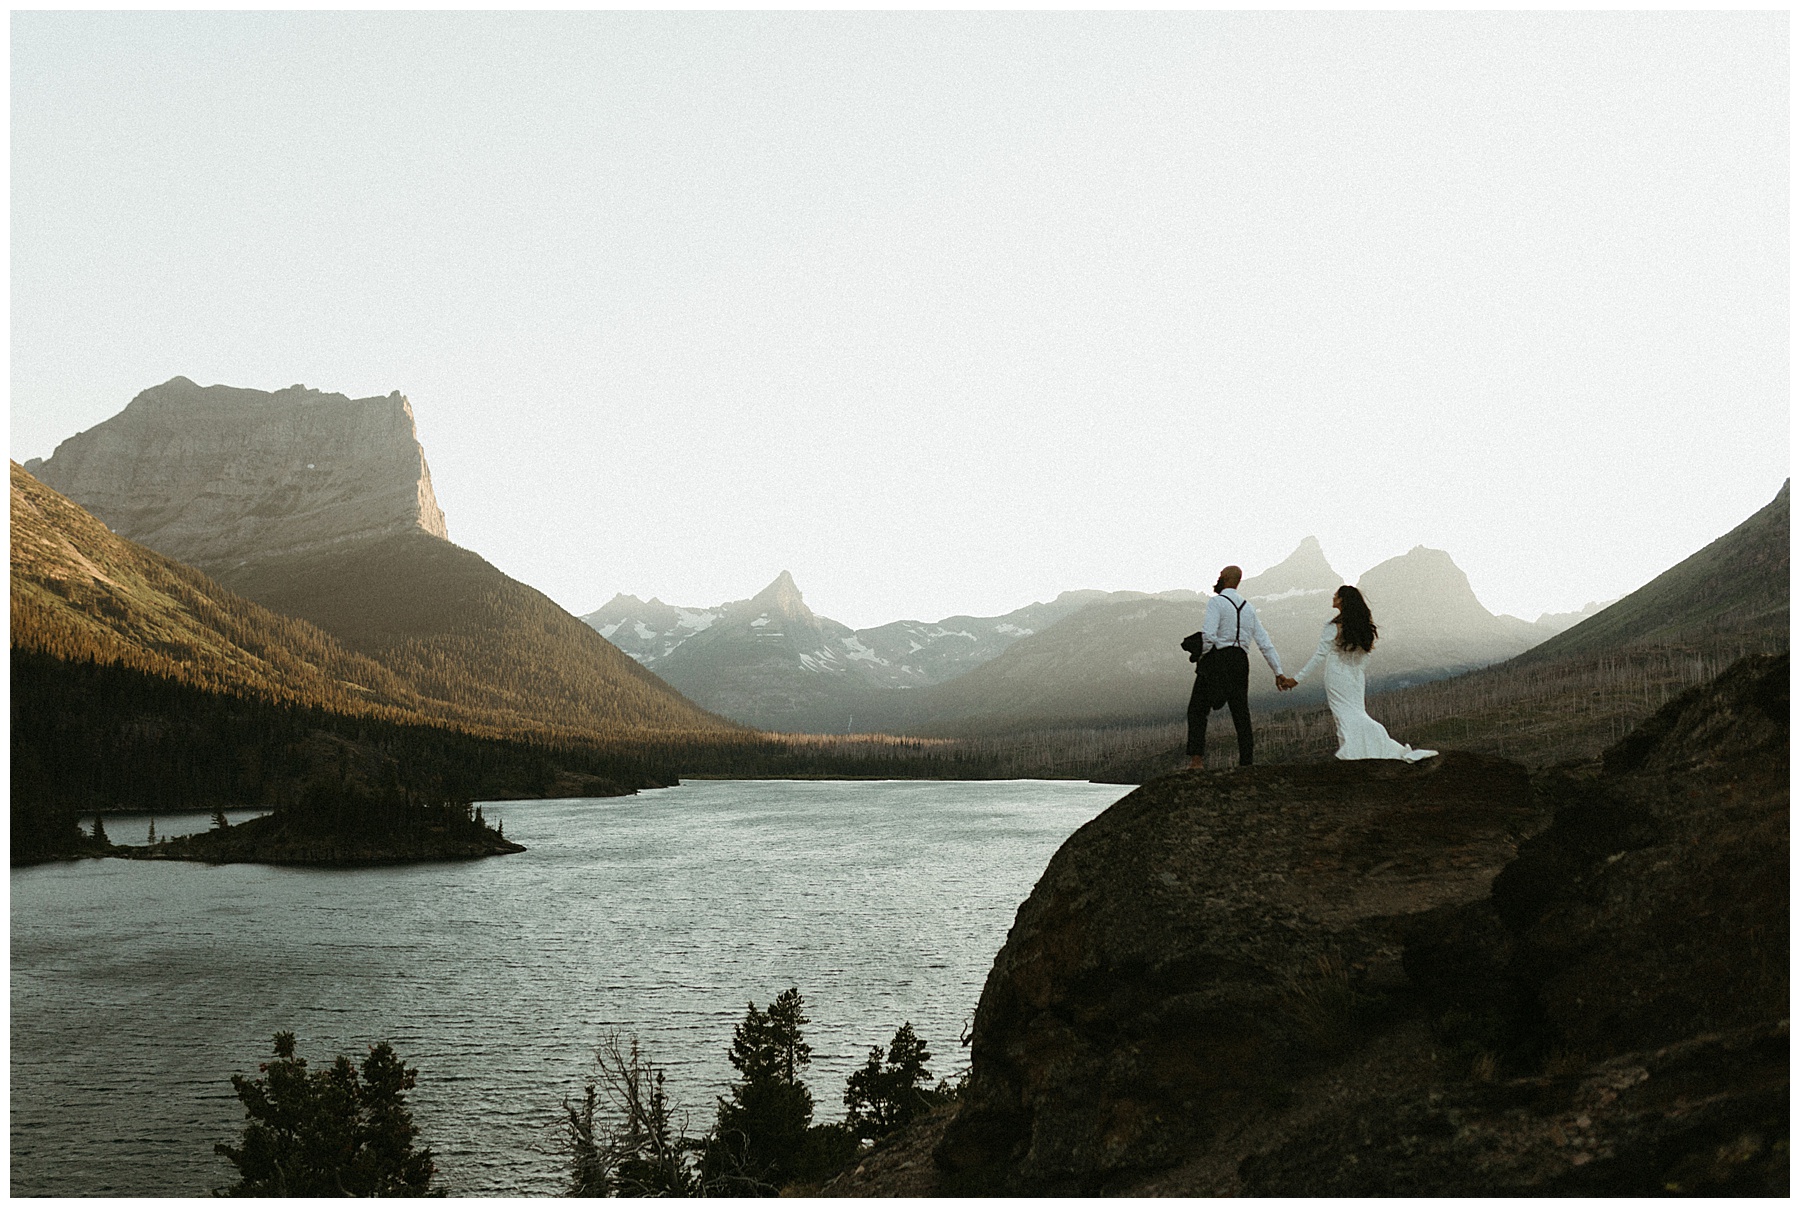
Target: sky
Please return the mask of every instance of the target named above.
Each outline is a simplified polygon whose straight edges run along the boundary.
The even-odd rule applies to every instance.
[[[746,598],[788,569],[815,611],[850,625],[1002,613],[1068,589],[1206,590],[1227,561],[1256,574],[1313,534],[1346,580],[1419,544],[1449,551],[1489,609],[1530,618],[1629,593],[1768,503],[1789,473],[1788,20],[1786,12],[735,12],[14,12],[11,17],[11,455],[22,462],[120,411],[138,391],[180,374],[204,384],[409,396],[451,538],[580,614],[623,592],[692,607]]]

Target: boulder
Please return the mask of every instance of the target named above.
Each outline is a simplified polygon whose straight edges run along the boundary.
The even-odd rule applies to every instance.
[[[1339,1050],[1400,983],[1403,921],[1414,914],[1485,897],[1493,877],[1544,819],[1524,768],[1506,761],[1454,752],[1421,765],[1381,762],[1292,765],[1178,774],[1148,783],[1076,833],[1059,851],[1021,910],[986,982],[973,1029],[971,1077],[963,1108],[938,1150],[947,1189],[977,1192],[1102,1192],[1119,1189],[1144,1172],[1175,1164],[1233,1120],[1282,1099],[1292,1079]]]

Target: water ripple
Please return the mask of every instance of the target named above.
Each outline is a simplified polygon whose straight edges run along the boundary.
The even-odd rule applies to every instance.
[[[459,1195],[536,1195],[561,1189],[553,1142],[560,1099],[577,1096],[603,1033],[636,1033],[668,1073],[670,1090],[700,1128],[733,1075],[724,1055],[744,1006],[797,984],[806,996],[818,1118],[840,1118],[843,1079],[908,1018],[933,1050],[935,1071],[948,1074],[965,1059],[957,1042],[1016,910],[1057,845],[1122,793],[1117,787],[1064,782],[700,782],[620,800],[487,803],[483,812],[531,850],[522,855],[481,862],[367,870],[218,867],[109,860],[17,870],[11,878],[11,1189],[14,1195],[195,1195],[229,1182],[230,1168],[210,1151],[242,1126],[227,1076],[255,1072],[277,1030],[291,1030],[314,1065],[386,1038],[421,1075],[412,1099],[423,1140],[437,1153],[441,1185]],[[208,819],[158,816],[159,834]]]

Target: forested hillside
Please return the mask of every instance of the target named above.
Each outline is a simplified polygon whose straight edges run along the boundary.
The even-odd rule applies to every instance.
[[[739,729],[693,706],[536,592],[501,575],[477,556],[422,532],[374,542],[267,576],[287,585],[301,607],[279,610],[245,598],[194,569],[120,536],[13,463],[12,470],[12,645],[17,648],[132,667],[212,690],[252,694],[359,715],[448,723],[477,734],[590,740],[630,734],[715,734]],[[329,633],[320,616],[349,635]]]
[[[716,734],[741,728],[699,708],[535,589],[510,578],[476,554],[428,533],[411,532],[294,557],[262,559],[221,575],[225,585],[274,610],[312,622],[352,650],[382,664],[422,696],[506,732],[535,732],[564,736],[678,733]]]
[[[11,464],[11,643],[14,650],[41,651],[63,659],[115,663],[215,691],[245,692],[349,712],[394,715],[425,708],[425,702],[386,667],[350,651],[310,623],[279,615],[225,590],[202,573],[113,534],[99,519]]]

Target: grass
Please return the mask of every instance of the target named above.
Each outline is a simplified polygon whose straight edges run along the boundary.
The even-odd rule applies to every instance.
[[[1318,954],[1311,964],[1288,976],[1281,988],[1279,1012],[1286,1032],[1302,1048],[1318,1054],[1332,1054],[1349,1048],[1358,1037],[1362,1012],[1358,994],[1352,983],[1349,967],[1336,952]]]

